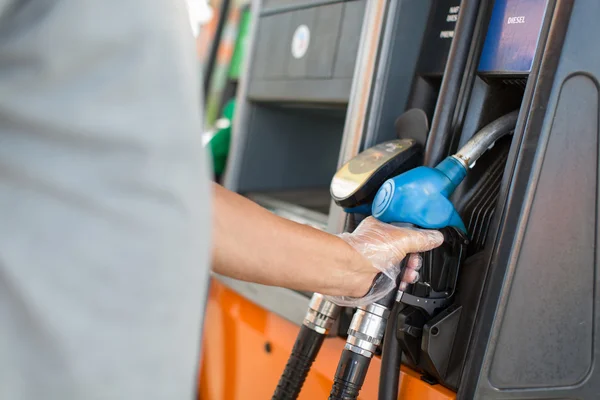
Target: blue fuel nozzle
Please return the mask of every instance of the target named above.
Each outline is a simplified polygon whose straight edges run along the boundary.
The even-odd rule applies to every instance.
[[[408,171],[386,181],[377,192],[372,204],[372,215],[383,222],[390,223],[404,222],[413,224],[423,228],[436,229],[447,227],[453,227],[466,234],[466,227],[451,201],[449,197],[467,174],[467,169],[460,161],[453,157],[448,157],[434,168],[421,166]]]
[[[366,215],[368,216],[371,215],[372,203],[367,203],[359,206],[348,208],[344,208],[345,213],[354,214],[354,213]]]

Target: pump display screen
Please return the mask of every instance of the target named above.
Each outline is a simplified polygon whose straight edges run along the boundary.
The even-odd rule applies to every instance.
[[[547,6],[547,0],[496,0],[494,6],[478,69],[480,73],[506,75],[512,74],[519,75],[528,74],[531,69],[539,38],[543,19]]]

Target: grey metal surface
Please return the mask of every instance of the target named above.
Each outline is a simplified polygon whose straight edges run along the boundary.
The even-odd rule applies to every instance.
[[[289,205],[312,211],[317,213],[327,221],[327,215],[329,206],[330,198],[329,190],[326,188],[320,188],[318,189],[286,190],[282,191],[273,191],[262,193],[256,193],[248,192],[246,195],[256,200],[261,197],[260,203],[262,204],[263,199],[273,200],[285,203]]]
[[[328,79],[333,77],[335,60],[338,55],[338,44],[340,37],[340,29],[346,5],[341,2],[336,4],[326,5],[318,8],[318,12],[313,22],[313,32],[317,40],[312,43],[312,51],[307,56],[308,65],[306,73],[307,78]],[[346,34],[351,37],[357,37],[360,31],[360,24],[353,27],[354,31]],[[348,60],[354,62],[353,58]],[[331,49],[336,49],[336,51],[331,51]],[[353,3],[360,5],[360,3]]]
[[[342,142],[337,165],[338,169],[360,152],[363,141],[363,132],[367,122],[368,109],[374,83],[377,63],[377,53],[380,46],[383,31],[385,24],[388,7],[390,3],[386,1],[367,1],[357,56],[357,63],[355,67],[353,80],[343,133]],[[328,226],[328,232],[339,233],[344,231],[346,219],[346,213],[332,201],[330,207]]]
[[[252,16],[248,55],[243,72],[236,101],[236,112],[234,116],[229,160],[224,175],[224,185],[231,190],[239,192],[315,188],[320,187],[327,188],[335,169],[344,122],[344,110],[339,105],[344,100],[339,97],[339,91],[344,92],[344,86],[348,86],[348,78],[344,78],[342,83],[335,79],[326,80],[334,86],[338,85],[340,90],[318,90],[328,86],[321,80],[309,81],[299,80],[288,87],[277,81],[287,73],[286,61],[290,52],[291,28],[294,15],[311,9],[259,18],[257,10],[262,6],[260,0],[252,2]],[[320,111],[284,106],[288,102],[311,98],[311,93],[328,93],[320,100],[338,104],[338,109]],[[273,100],[269,103],[255,103],[250,95],[251,89],[260,92],[264,101]],[[330,12],[334,6],[339,12],[339,4],[323,7]],[[301,92],[293,95],[290,87]],[[265,32],[263,37],[258,37],[261,31]],[[277,53],[281,59],[275,60]],[[329,17],[336,13],[329,12]],[[277,35],[269,34],[276,31]]]
[[[214,274],[215,278],[228,287],[258,305],[278,315],[299,326],[303,323],[308,306],[310,301],[309,297],[292,290],[246,282],[237,280],[220,275]]]
[[[365,5],[363,1],[353,1],[344,3],[344,8],[342,24],[340,32],[340,38],[335,59],[333,79],[341,79],[346,78],[351,80],[354,74],[355,64],[354,60],[357,58],[358,49],[360,44],[360,35],[356,35],[356,27],[362,25],[364,17]],[[350,94],[349,90],[346,98],[348,99]],[[351,81],[347,88],[350,89]]]
[[[357,52],[357,43],[360,35],[362,18],[366,0],[347,2],[307,3],[302,8],[294,7],[263,15],[259,18],[256,53],[250,73],[252,78],[248,93],[250,98],[257,101],[330,102],[347,104]],[[295,34],[300,27],[304,27],[304,43],[308,43],[304,55],[294,55],[292,45]]]
[[[277,108],[268,106],[255,106],[252,118],[249,122],[252,129],[248,136],[242,158],[235,161],[241,164],[238,186],[239,192],[259,192],[327,188],[336,169],[336,161],[342,135],[343,119],[341,113],[325,112],[318,113],[311,110]]]
[[[276,199],[267,195],[255,194],[249,194],[249,198],[270,211],[284,218],[300,223],[314,227],[321,230],[325,230],[327,225],[327,215],[287,202]]]
[[[335,78],[328,79],[289,79],[267,80],[257,80],[252,82],[248,98],[254,101],[269,102],[296,102],[300,99],[307,100],[316,104],[329,104],[333,103],[343,106],[347,103],[350,95],[350,89],[352,82],[352,78]]]
[[[390,2],[389,8],[381,38],[381,46],[378,57],[378,63],[373,84],[373,91],[369,108],[367,122],[363,132],[364,142],[364,149],[381,142],[398,138],[394,124],[396,120],[405,110],[413,88],[413,83],[432,4],[432,0],[401,0]],[[408,134],[408,138],[414,137]]]
[[[394,121],[405,109],[409,96],[431,5],[431,0],[401,0],[397,1],[368,1],[365,13],[364,27],[360,41],[360,45],[344,130],[344,136],[338,162],[338,169],[356,155],[363,149],[396,137]],[[329,232],[338,233],[344,231],[347,215],[332,201],[330,208]]]
[[[315,29],[315,21],[317,14],[321,7],[313,7],[295,11],[291,13],[287,13],[270,17],[275,19],[289,15],[292,17],[291,24],[282,27],[285,31],[277,30],[266,31],[258,40],[263,40],[265,36],[272,40],[284,42],[284,53],[286,57],[282,59],[275,58],[281,55],[272,48],[268,57],[268,61],[269,66],[278,64],[282,62],[286,70],[283,78],[301,79],[306,78],[309,65],[309,59],[313,52],[315,42],[318,42],[319,38],[316,34]],[[280,33],[289,32],[294,33],[295,29],[302,25],[306,26],[309,29],[311,38],[305,56],[298,58],[291,56],[290,47],[291,40],[281,40]],[[335,49],[335,42],[333,47]]]
[[[260,14],[268,14],[279,13],[292,10],[305,8],[312,7],[319,5],[323,5],[336,3],[340,3],[347,0],[264,0],[264,4]]]

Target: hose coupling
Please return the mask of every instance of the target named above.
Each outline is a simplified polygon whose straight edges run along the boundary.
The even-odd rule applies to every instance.
[[[332,326],[339,314],[341,307],[325,299],[323,295],[316,293],[312,296],[303,324],[307,327],[321,334],[326,334]]]
[[[390,312],[388,308],[378,304],[374,303],[367,306],[358,308],[353,317],[348,332],[348,339],[344,348],[361,355],[371,358],[375,352],[377,348],[381,345],[386,325]]]

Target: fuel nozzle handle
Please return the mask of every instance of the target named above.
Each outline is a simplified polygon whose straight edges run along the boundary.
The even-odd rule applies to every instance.
[[[390,179],[383,184],[375,196],[372,207],[372,215],[384,223],[395,223],[400,221],[413,224],[426,229],[438,229],[449,226],[455,227],[466,233],[466,228],[461,218],[449,198],[456,188],[462,181],[466,175],[467,169],[460,161],[449,156],[435,168],[421,166]]]
[[[372,207],[372,215],[383,222],[391,223],[400,221],[411,223],[424,228],[433,229],[453,227],[466,234],[466,228],[460,216],[449,198],[459,184],[463,181],[468,171],[483,154],[489,148],[500,138],[512,132],[515,128],[518,116],[518,111],[514,111],[497,119],[480,130],[454,155],[446,158],[434,168],[422,166],[403,173],[385,181],[375,196]]]

